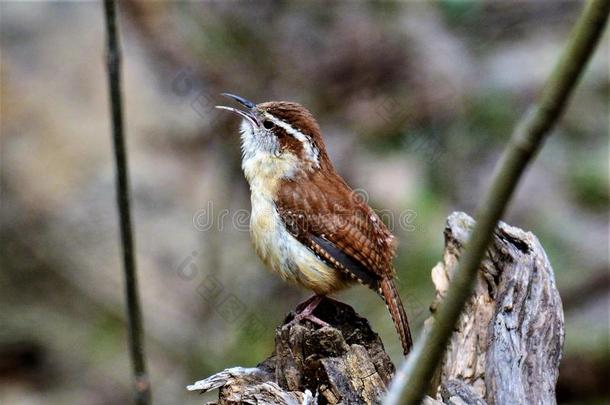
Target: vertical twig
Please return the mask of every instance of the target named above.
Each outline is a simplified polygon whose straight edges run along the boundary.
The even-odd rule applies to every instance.
[[[143,330],[136,270],[134,241],[132,231],[132,223],[130,211],[130,199],[128,177],[128,167],[125,142],[123,132],[123,122],[121,88],[119,40],[117,31],[116,12],[115,0],[104,0],[107,37],[107,48],[106,61],[108,73],[108,80],[116,170],[116,183],[117,203],[120,221],[120,228],[125,279],[125,290],[127,309],[129,345],[133,365],[135,402],[139,404],[146,405],[151,403],[150,385],[146,370],[145,355],[143,340]]]
[[[522,119],[515,127],[509,143],[498,165],[493,182],[484,201],[479,208],[478,220],[451,286],[438,312],[432,329],[417,345],[408,360],[404,363],[396,377],[385,401],[386,405],[405,404],[416,404],[422,399],[438,364],[441,360],[447,344],[466,301],[470,297],[477,272],[491,238],[492,234],[528,164],[542,144],[545,137],[557,122],[578,79],[601,37],[610,12],[610,0],[590,0],[586,5],[573,31],[566,49],[547,82],[538,103]]]

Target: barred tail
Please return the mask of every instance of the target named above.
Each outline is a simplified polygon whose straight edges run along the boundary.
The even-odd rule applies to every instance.
[[[396,329],[399,335],[405,356],[409,353],[413,345],[407,316],[394,281],[390,278],[384,277],[380,283],[380,290],[383,298],[387,306]]]

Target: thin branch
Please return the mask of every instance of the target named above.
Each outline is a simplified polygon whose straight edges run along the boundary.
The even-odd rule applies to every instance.
[[[107,36],[107,52],[106,56],[112,125],[116,170],[116,182],[117,204],[119,214],[125,281],[125,290],[127,309],[129,344],[133,367],[134,379],[134,397],[137,404],[146,405],[151,403],[150,385],[146,370],[145,353],[142,333],[143,329],[138,288],[135,257],[135,251],[130,210],[130,201],[126,147],[123,132],[123,120],[121,90],[119,36],[118,36],[116,18],[116,6],[114,0],[104,0]]]
[[[547,82],[538,103],[522,119],[515,128],[510,141],[498,165],[492,185],[479,209],[478,220],[458,269],[445,299],[438,312],[432,329],[416,345],[414,351],[405,362],[398,373],[385,401],[386,405],[419,403],[429,385],[435,370],[443,355],[447,344],[461,313],[465,303],[470,296],[477,273],[495,228],[528,164],[541,146],[545,137],[557,122],[567,102],[570,95],[602,35],[610,9],[610,0],[589,0],[575,26],[566,49]]]

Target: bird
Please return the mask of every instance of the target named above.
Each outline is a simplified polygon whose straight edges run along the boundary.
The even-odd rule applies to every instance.
[[[250,189],[251,199],[250,234],[256,252],[265,265],[283,279],[313,291],[314,295],[297,307],[299,311],[293,321],[307,319],[321,326],[329,325],[312,313],[325,296],[335,293],[357,283],[369,287],[384,300],[400,339],[404,355],[408,354],[412,347],[412,339],[406,312],[402,303],[395,280],[396,273],[393,264],[397,243],[395,237],[374,211],[346,182],[336,171],[326,150],[320,127],[312,114],[304,107],[296,102],[272,101],[257,104],[235,94],[221,93],[240,104],[240,109],[222,105],[215,107],[238,115],[242,120],[240,128],[241,148],[241,166]]]

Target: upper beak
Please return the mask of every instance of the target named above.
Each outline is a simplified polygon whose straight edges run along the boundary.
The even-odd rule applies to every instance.
[[[243,111],[235,108],[224,106],[216,106],[216,108],[227,110],[236,114],[242,117],[247,120],[254,126],[259,127],[260,125],[257,117],[255,112],[256,104],[242,97],[228,93],[222,93],[223,96],[229,97],[235,100],[247,108],[248,110]]]

